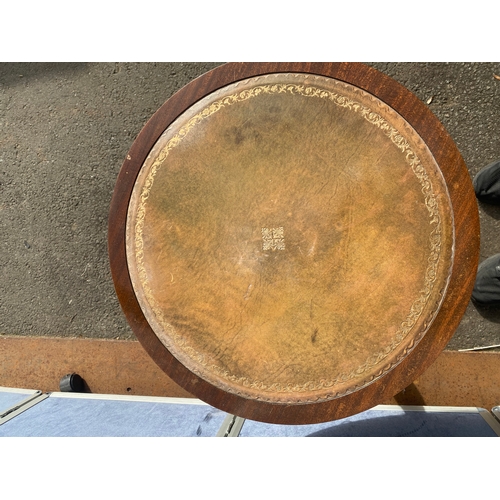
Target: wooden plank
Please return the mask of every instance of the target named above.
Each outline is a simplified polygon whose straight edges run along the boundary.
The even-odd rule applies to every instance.
[[[500,403],[500,352],[469,352],[443,351],[437,359],[414,383],[391,399],[388,403],[437,406],[462,406],[481,407],[489,410]]]
[[[45,391],[59,391],[59,380],[68,373],[77,373],[85,380],[88,392],[96,393],[182,397],[193,397],[174,382],[154,363],[137,341],[78,339],[36,337],[10,337],[0,337],[0,385],[8,387],[33,388]]]
[[[59,391],[59,380],[68,373],[77,372],[86,382],[88,391],[93,393],[183,397],[193,397],[174,382],[156,365],[137,341],[0,336],[0,386],[9,387],[37,389],[44,391]],[[500,352],[469,352],[443,351],[432,365],[406,389],[385,403],[389,404],[481,407],[489,410],[500,403]]]

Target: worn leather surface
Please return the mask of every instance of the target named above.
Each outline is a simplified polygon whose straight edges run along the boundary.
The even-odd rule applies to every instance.
[[[436,162],[421,139],[400,115],[371,95],[333,79],[295,74],[264,76],[224,88],[195,104],[164,133],[141,169],[132,194],[127,221],[127,259],[134,290],[145,315],[154,332],[171,353],[192,372],[225,391],[264,401],[298,403],[333,399],[365,386],[390,370],[410,352],[426,332],[439,307],[447,282],[453,254],[453,216],[445,185]]]

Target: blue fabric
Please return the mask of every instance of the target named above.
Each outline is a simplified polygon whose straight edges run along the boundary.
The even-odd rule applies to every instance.
[[[215,436],[222,425],[227,414],[208,405],[149,401],[59,397],[51,396],[0,426],[0,436],[53,436],[74,437],[107,436],[169,437]],[[462,437],[497,436],[493,430],[478,412],[434,411],[406,411],[402,409],[373,409],[344,419],[327,423],[297,426],[270,424],[246,420],[240,432],[241,437],[364,437],[447,436]],[[29,397],[28,393],[0,392],[0,408],[6,409]]]
[[[498,436],[479,413],[463,412],[434,412],[394,410],[369,410],[354,416],[329,423],[296,426],[288,425],[273,425],[246,420],[240,432],[240,437],[413,437],[433,436],[438,437],[493,437]]]
[[[114,400],[49,397],[7,422],[0,426],[0,436],[28,437],[33,436],[89,437],[134,436],[140,437],[175,436],[185,437],[194,436],[216,436],[227,414],[206,404],[174,404],[170,403]]]

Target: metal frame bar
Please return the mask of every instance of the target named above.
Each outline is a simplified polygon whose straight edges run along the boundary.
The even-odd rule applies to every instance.
[[[487,409],[478,408],[479,413],[492,429],[500,438],[500,421],[498,421],[492,410],[491,414]]]
[[[148,402],[153,403],[176,404],[201,405],[209,406],[208,404],[199,399],[195,398],[164,397],[158,396],[123,395],[119,394],[107,394],[85,393],[59,392],[50,392],[49,395],[53,398],[84,399],[102,400],[123,401]]]
[[[493,415],[499,423],[500,421],[500,406],[494,406],[491,411]]]
[[[216,436],[217,437],[238,437],[245,420],[244,418],[229,414],[228,414],[225,419],[223,423]]]
[[[49,393],[42,393],[42,391],[36,391],[35,393],[27,398],[5,410],[0,414],[0,425],[2,425],[13,418],[27,410],[41,401],[49,397]]]

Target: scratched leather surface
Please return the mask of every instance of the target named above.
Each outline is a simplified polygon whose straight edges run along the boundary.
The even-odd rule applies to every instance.
[[[437,312],[448,277],[453,245],[453,221],[447,191],[435,161],[417,134],[399,115],[372,96],[334,80],[301,75],[273,75],[230,86],[196,104],[166,131],[144,164],[134,188],[127,221],[127,258],[134,289],[148,322],[165,346],[188,368],[217,387],[248,397],[276,402],[301,403],[335,398],[369,384],[395,366],[419,342]]]

